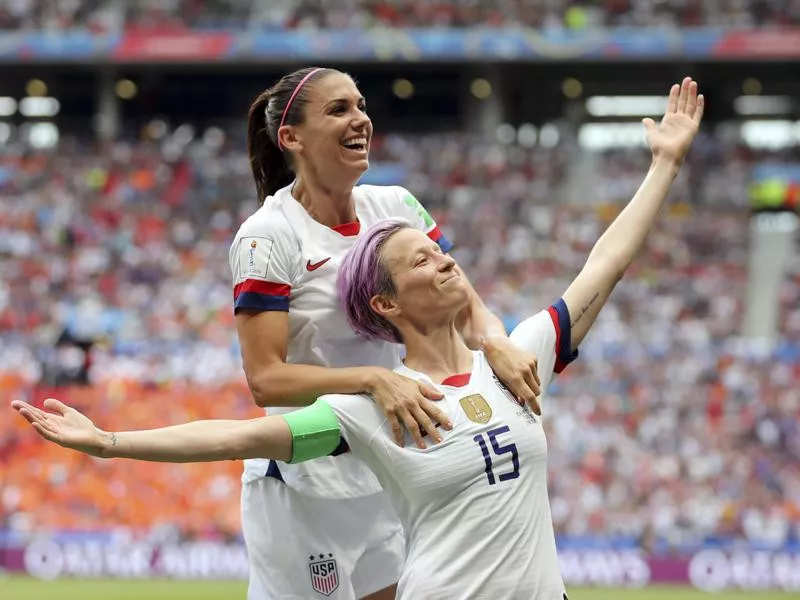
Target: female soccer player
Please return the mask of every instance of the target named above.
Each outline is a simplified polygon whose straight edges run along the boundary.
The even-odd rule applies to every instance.
[[[234,307],[245,372],[255,402],[273,414],[284,414],[307,405],[324,393],[368,393],[386,414],[399,443],[404,426],[417,446],[424,447],[423,431],[438,439],[433,422],[443,422],[443,414],[431,400],[442,398],[436,389],[393,371],[400,359],[398,345],[365,339],[353,333],[337,303],[335,285],[338,266],[363,229],[385,218],[407,218],[446,252],[452,247],[420,203],[405,188],[355,185],[369,167],[368,156],[373,131],[364,100],[350,76],[332,69],[308,68],[287,75],[256,99],[249,111],[248,143],[251,165],[262,206],[242,225],[231,247],[230,262],[234,280]],[[250,561],[250,600],[290,596],[313,597],[309,575],[309,556],[324,554],[337,562],[340,598],[392,598],[404,556],[402,528],[375,476],[355,457],[343,455],[295,465],[255,459],[246,463],[242,491],[242,523]],[[470,301],[459,315],[458,330],[470,347],[484,346],[495,373],[515,394],[535,406],[539,390],[534,358],[508,342],[502,326],[470,288]]]
[[[406,344],[406,358],[395,372],[435,388],[444,394],[442,417],[454,425],[442,433],[443,441],[428,448],[402,448],[393,443],[390,422],[365,394],[328,394],[301,411],[246,421],[202,421],[148,431],[111,433],[98,430],[87,417],[53,399],[44,403],[50,414],[17,401],[13,405],[45,439],[97,456],[173,462],[209,461],[245,457],[267,457],[294,463],[351,450],[373,469],[403,521],[409,552],[397,590],[398,598],[470,598],[560,600],[566,597],[559,569],[546,487],[547,446],[540,418],[498,383],[482,351],[470,351],[457,329],[458,314],[470,301],[472,292],[455,264],[429,237],[400,221],[375,224],[345,256],[338,277],[339,298],[352,328],[366,338]],[[581,272],[555,304],[522,322],[511,334],[512,342],[539,357],[543,388],[578,354],[575,350],[590,328],[613,289],[642,246],[699,127],[705,104],[689,77],[671,90],[667,111],[659,126],[647,118],[644,123],[654,162],[635,196],[596,243]],[[334,592],[335,566],[325,554],[310,557],[311,577],[325,594]]]

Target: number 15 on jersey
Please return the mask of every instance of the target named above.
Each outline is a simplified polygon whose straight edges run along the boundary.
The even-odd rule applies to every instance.
[[[519,478],[519,458],[517,448],[514,443],[503,444],[498,437],[510,431],[508,426],[501,426],[488,431],[484,434],[478,434],[473,437],[473,441],[477,443],[481,450],[485,464],[485,470],[489,485],[496,485],[498,478],[500,482],[508,480]],[[511,454],[512,466],[513,470],[495,475],[493,461],[493,457],[498,457],[509,453]]]

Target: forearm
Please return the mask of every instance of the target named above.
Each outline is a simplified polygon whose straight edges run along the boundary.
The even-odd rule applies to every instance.
[[[483,342],[488,339],[499,337],[508,337],[501,320],[492,313],[481,302],[479,306],[470,307],[470,310],[463,322],[460,332],[464,341],[470,349],[475,350],[481,348]]]
[[[278,460],[287,460],[291,457],[292,443],[290,431],[282,417],[275,416],[249,420],[203,420],[151,430],[116,432],[101,432],[102,457],[107,458],[128,458],[146,461],[178,463],[193,462],[206,462],[250,458],[270,458]]]
[[[469,348],[475,350],[480,349],[484,340],[495,337],[508,337],[502,322],[486,307],[473,287],[459,267],[460,274],[467,282],[470,295],[470,302],[460,313],[456,322],[457,327],[462,338]]]
[[[381,369],[374,367],[328,368],[318,366],[276,363],[247,378],[256,404],[262,407],[277,406],[306,406],[312,404],[320,395],[337,393],[344,394],[371,392],[375,373]]]
[[[587,260],[586,267],[602,265],[606,269],[613,272],[613,276],[620,277],[630,265],[642,247],[647,235],[651,229],[659,212],[667,197],[670,188],[680,169],[680,165],[668,160],[655,159],[645,179],[634,196],[595,244]]]
[[[655,160],[644,181],[632,199],[595,244],[581,272],[565,292],[563,298],[568,308],[571,322],[571,345],[575,349],[585,337],[616,285],[640,250],[668,194],[680,166],[673,163]]]

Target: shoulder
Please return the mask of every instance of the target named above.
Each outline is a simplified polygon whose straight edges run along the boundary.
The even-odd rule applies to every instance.
[[[401,186],[383,186],[362,184],[356,187],[359,192],[373,207],[382,208],[389,211],[394,215],[398,215],[398,211],[406,210],[412,206],[411,201],[406,198],[414,199],[408,190]]]
[[[529,351],[536,353],[540,361],[540,366],[544,365],[544,371],[562,372],[564,368],[578,357],[578,350],[571,347],[571,325],[569,311],[563,299],[559,299],[545,310],[543,310],[523,321],[513,330],[509,337],[515,344]]]
[[[537,338],[545,339],[555,334],[555,329],[553,320],[549,310],[542,310],[537,313],[520,322],[509,335],[510,340],[521,347],[526,347],[530,346],[531,341]]]
[[[245,239],[248,243],[262,239],[288,251],[294,253],[300,245],[299,240],[286,215],[278,203],[272,202],[268,201],[241,224],[232,242],[232,249],[239,246]]]
[[[270,198],[268,201],[242,223],[237,232],[236,238],[256,236],[262,236],[278,238],[294,237],[293,231],[287,218],[279,203],[275,202],[269,202]]]
[[[370,396],[363,394],[327,394],[319,397],[318,402],[323,402],[329,406],[335,415],[339,428],[349,443],[359,441],[365,444],[369,444],[373,438],[376,432],[380,430],[385,420],[385,416]]]
[[[235,280],[240,281],[247,279],[260,279],[283,283],[291,283],[296,276],[301,254],[301,244],[283,211],[272,204],[265,204],[246,220],[239,228],[231,244],[229,252],[229,261]]]
[[[381,185],[361,184],[356,186],[359,191],[365,195],[371,198],[387,200],[393,200],[402,199],[405,195],[410,193],[404,187],[395,185],[391,186]]]
[[[365,394],[326,394],[319,397],[317,401],[322,401],[331,407],[337,415],[347,415],[368,414],[375,411],[380,412],[371,397]]]

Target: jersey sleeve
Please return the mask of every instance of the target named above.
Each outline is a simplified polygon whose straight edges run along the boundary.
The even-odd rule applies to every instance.
[[[369,451],[374,435],[382,425],[385,419],[376,405],[369,397],[356,394],[329,394],[320,397],[310,406],[282,415],[292,433],[293,447],[291,463],[297,463],[325,456],[336,456],[352,450],[361,457],[368,459],[372,456]]]
[[[335,414],[340,427],[341,433],[349,448],[357,455],[369,463],[374,458],[372,448],[375,435],[382,427],[386,419],[384,415],[371,397],[361,394],[330,394],[322,397],[329,405]]]
[[[234,313],[243,308],[259,312],[268,311],[288,311],[292,284],[292,254],[288,244],[279,231],[271,231],[269,227],[259,232],[256,227],[242,228],[239,232],[230,248],[229,259],[233,280]]]
[[[305,408],[282,415],[292,433],[292,455],[290,463],[298,463],[325,456],[334,456],[346,452],[348,448],[342,436],[338,420],[335,413],[324,399],[320,398],[313,404]]]
[[[396,193],[397,193],[399,216],[408,219],[414,227],[424,232],[434,241],[440,246],[443,252],[448,252],[453,248],[453,243],[444,236],[439,227],[435,221],[424,207],[414,195],[406,189],[400,186],[395,186]]]
[[[554,374],[562,372],[566,366],[578,357],[578,351],[571,348],[571,323],[567,306],[562,298],[546,309],[523,321],[512,331],[509,337],[516,345],[537,355],[539,372],[543,390],[547,388]]]

